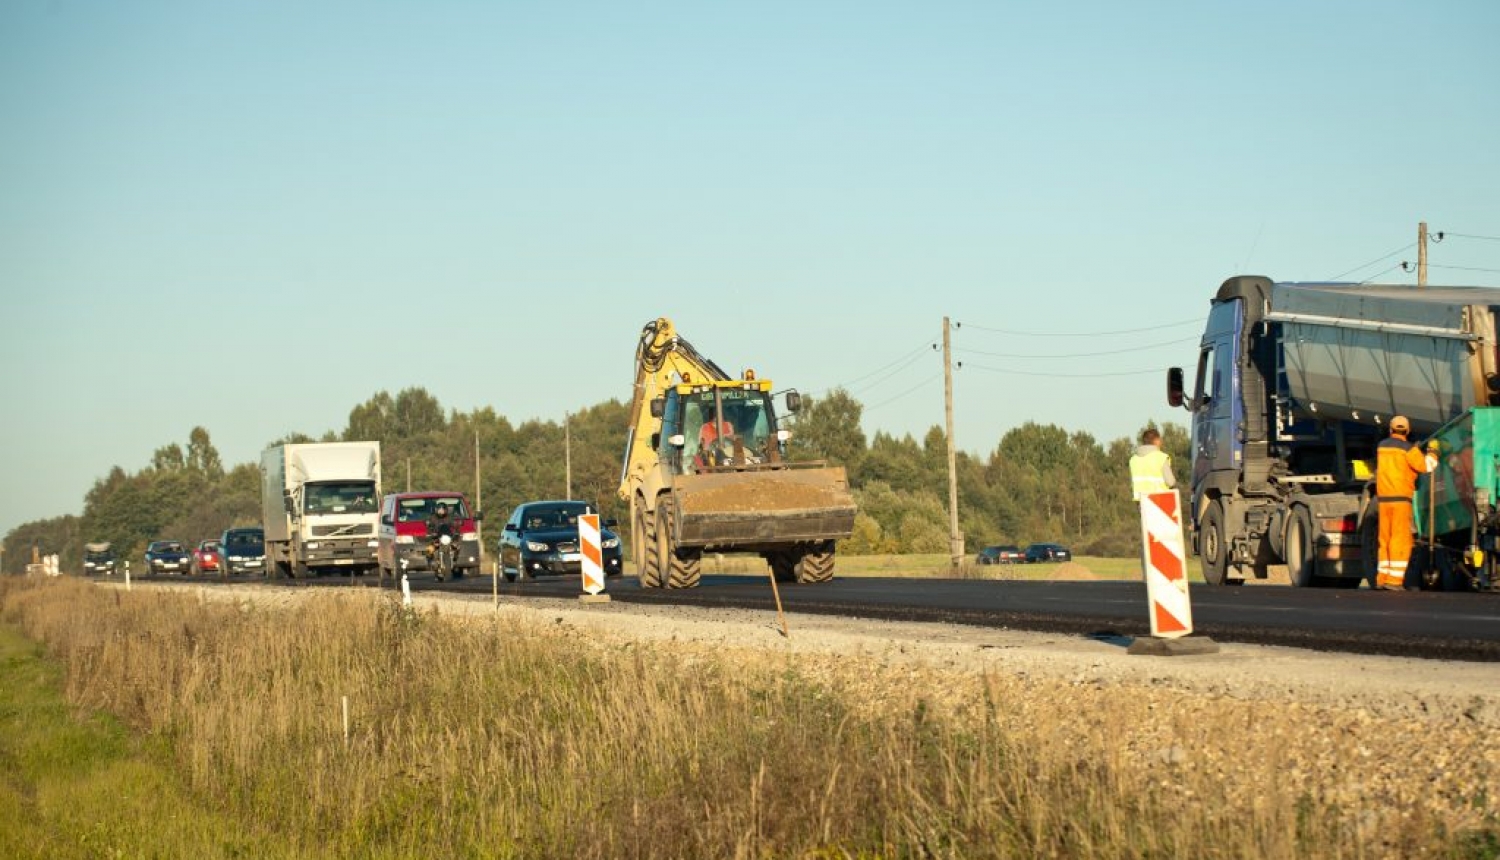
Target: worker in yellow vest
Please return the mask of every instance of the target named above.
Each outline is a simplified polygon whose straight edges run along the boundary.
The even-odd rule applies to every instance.
[[[1420,448],[1409,442],[1410,422],[1405,416],[1397,415],[1389,423],[1389,436],[1377,446],[1376,488],[1379,524],[1379,543],[1376,588],[1382,590],[1400,590],[1404,587],[1405,577],[1412,548],[1414,527],[1413,500],[1417,477],[1433,469],[1437,459],[1433,454],[1424,455]]]
[[[1142,432],[1139,445],[1129,462],[1133,499],[1138,502],[1147,494],[1162,492],[1176,487],[1176,480],[1171,465],[1170,456],[1161,449],[1161,435],[1155,428],[1149,428]]]

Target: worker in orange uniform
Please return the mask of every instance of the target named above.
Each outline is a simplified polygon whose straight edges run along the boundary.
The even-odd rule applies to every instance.
[[[1404,587],[1406,571],[1413,546],[1414,519],[1413,514],[1413,499],[1417,477],[1431,470],[1435,457],[1425,456],[1419,448],[1408,441],[1410,422],[1405,416],[1397,415],[1392,418],[1389,425],[1390,436],[1377,446],[1376,486],[1379,523],[1379,553],[1375,588],[1382,590],[1400,590]]]

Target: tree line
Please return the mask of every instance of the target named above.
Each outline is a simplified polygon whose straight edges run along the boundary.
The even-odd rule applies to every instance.
[[[628,509],[616,494],[625,446],[628,406],[614,399],[570,415],[565,422],[532,420],[515,425],[488,406],[468,412],[446,410],[425,388],[411,387],[393,395],[384,390],[350,410],[347,427],[316,438],[298,433],[267,443],[372,440],[382,443],[382,490],[457,490],[475,500],[477,459],[479,502],[488,519],[487,547],[514,506],[528,500],[564,498],[570,477],[573,498],[592,502],[627,533]],[[1137,553],[1139,518],[1129,494],[1128,459],[1137,441],[1121,438],[1103,444],[1089,434],[1030,422],[1006,432],[984,457],[957,452],[960,524],[969,552],[997,543],[1061,542],[1083,555],[1129,556]],[[138,560],[151,539],[174,539],[190,543],[218,536],[225,528],[261,524],[261,482],[258,462],[225,466],[204,427],[192,427],[185,446],[173,442],[155,450],[149,464],[131,473],[116,465],[87,492],[81,513],[27,522],[11,530],[4,539],[4,572],[21,573],[34,552],[60,554],[64,570],[80,570],[84,542],[109,541],[120,559]],[[841,544],[840,553],[935,553],[948,551],[948,482],[946,436],[936,425],[920,439],[877,432],[869,439],[860,427],[863,405],[842,389],[821,398],[803,397],[802,410],[790,419],[789,457],[845,466],[859,509],[853,536]],[[1185,429],[1170,424],[1159,429],[1180,473],[1186,472],[1188,441]]]

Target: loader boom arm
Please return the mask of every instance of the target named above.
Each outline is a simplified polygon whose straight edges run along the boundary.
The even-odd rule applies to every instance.
[[[671,385],[684,381],[722,381],[731,379],[730,375],[677,334],[671,320],[661,317],[647,324],[642,330],[635,357],[635,378],[628,420],[628,437],[619,490],[620,498],[630,500],[632,474],[642,473],[656,462],[656,453],[652,445],[652,435],[659,427],[660,419],[651,413],[650,405],[653,400],[664,396]]]

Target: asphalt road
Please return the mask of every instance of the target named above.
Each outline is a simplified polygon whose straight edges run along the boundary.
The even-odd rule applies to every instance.
[[[1197,584],[1190,589],[1195,632],[1218,641],[1290,646],[1325,651],[1472,661],[1500,661],[1500,594],[1311,589],[1284,587],[1217,587]],[[1138,582],[1104,581],[1049,582],[858,577],[816,585],[779,585],[780,600],[787,611],[892,620],[948,623],[1115,638],[1150,635],[1145,585]],[[617,602],[775,610],[775,600],[767,577],[740,575],[705,575],[699,588],[685,590],[641,589],[634,576],[609,579],[606,592]],[[498,584],[500,593],[508,597],[575,598],[582,593],[577,576]],[[493,586],[489,576],[437,583],[425,574],[415,574],[411,589],[489,594]],[[382,587],[375,577],[326,577],[281,583],[293,588],[313,585]]]

